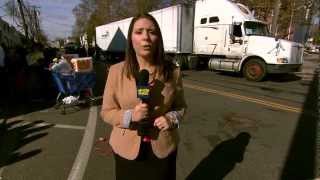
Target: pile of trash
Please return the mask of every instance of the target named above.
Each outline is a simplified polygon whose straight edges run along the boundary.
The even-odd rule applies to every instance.
[[[77,103],[79,99],[79,96],[68,96],[64,98],[63,97],[62,101],[64,104],[69,105]]]

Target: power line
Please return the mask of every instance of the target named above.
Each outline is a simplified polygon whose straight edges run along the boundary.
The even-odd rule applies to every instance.
[[[57,25],[68,27],[71,27],[73,25],[61,23],[57,22],[47,19],[46,21],[53,23]]]

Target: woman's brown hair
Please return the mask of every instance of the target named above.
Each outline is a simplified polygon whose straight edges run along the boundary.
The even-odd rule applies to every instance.
[[[130,24],[128,32],[127,41],[126,54],[125,59],[124,72],[127,77],[127,78],[131,79],[131,77],[137,78],[137,76],[139,72],[139,66],[134,48],[133,49],[132,38],[133,28],[136,21],[144,18],[149,20],[153,23],[155,27],[155,31],[158,38],[155,51],[154,50],[153,58],[153,62],[156,68],[156,72],[158,76],[162,77],[165,82],[171,79],[173,74],[173,70],[175,67],[173,63],[173,62],[166,58],[165,57],[164,49],[163,40],[160,28],[155,18],[149,14],[145,13],[137,15],[133,18]]]

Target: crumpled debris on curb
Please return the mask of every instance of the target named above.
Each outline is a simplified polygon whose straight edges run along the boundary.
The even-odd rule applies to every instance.
[[[69,104],[73,104],[78,101],[79,97],[80,96],[70,96],[66,97],[62,99],[63,103],[69,105]]]

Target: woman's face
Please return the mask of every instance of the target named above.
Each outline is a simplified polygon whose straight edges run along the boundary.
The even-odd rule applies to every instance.
[[[152,59],[152,55],[157,47],[158,34],[157,36],[156,28],[152,21],[149,21],[151,20],[145,18],[141,18],[136,21],[133,27],[132,38],[131,36],[132,42],[132,44],[135,51],[137,57],[141,57],[145,59]]]

